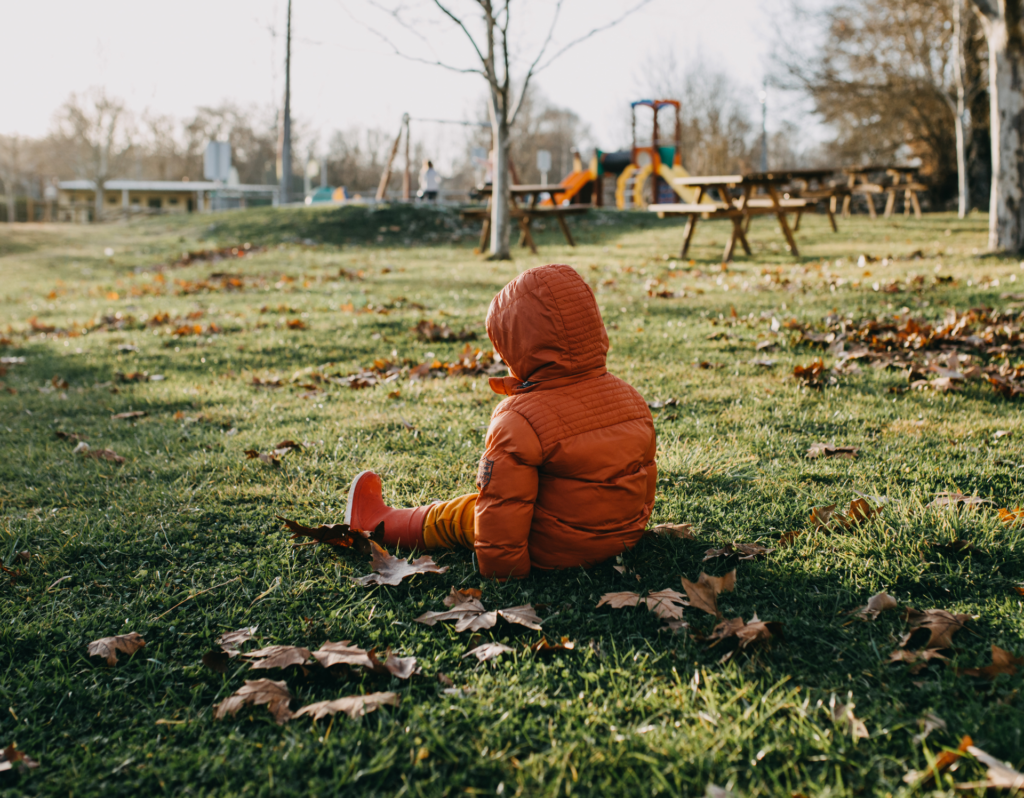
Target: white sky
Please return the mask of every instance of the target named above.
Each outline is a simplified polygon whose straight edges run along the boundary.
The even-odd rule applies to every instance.
[[[280,102],[283,85],[283,40],[286,0],[177,0],[169,4],[135,0],[51,1],[0,0],[5,31],[3,47],[7,78],[0,82],[0,132],[37,136],[48,130],[54,111],[70,93],[101,85],[136,109],[184,118],[200,105],[214,105],[226,99],[265,106]],[[409,50],[429,55],[424,46],[366,0],[293,0],[292,116],[328,138],[332,131],[358,125],[397,130],[403,111],[420,118],[474,119],[485,88],[481,76],[458,74],[399,58],[364,26],[370,24]],[[752,116],[757,117],[756,96],[774,35],[770,17],[782,0],[655,0],[621,24],[576,47],[539,76],[538,85],[550,99],[575,111],[592,128],[598,145],[611,150],[622,144],[628,129],[628,101],[639,98],[644,62],[671,46],[681,62],[696,53],[711,67],[724,70],[751,87]],[[623,13],[636,0],[566,0],[553,45],[560,45]],[[451,24],[417,25],[444,60],[472,67],[473,52]],[[525,44],[539,44],[538,33],[545,30],[555,0],[518,0],[526,5],[514,21]],[[413,131],[429,148],[445,148],[463,136],[456,128],[418,124]],[[421,7],[423,20],[439,18],[429,0],[406,0],[405,5]],[[449,0],[452,7],[468,7],[470,0]]]

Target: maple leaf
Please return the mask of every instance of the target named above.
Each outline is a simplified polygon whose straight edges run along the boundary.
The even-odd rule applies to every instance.
[[[73,451],[73,453],[80,453],[84,457],[106,460],[119,465],[124,463],[127,460],[122,456],[118,455],[113,450],[107,449],[91,449],[88,444],[83,441],[78,444]]]
[[[867,621],[872,621],[876,619],[880,613],[886,610],[897,608],[897,603],[895,599],[883,591],[871,596],[867,604],[853,611],[861,619]]]
[[[256,680],[246,680],[244,686],[215,706],[214,718],[221,720],[227,715],[234,716],[245,705],[249,704],[257,706],[265,704],[277,723],[281,725],[288,721],[292,716],[289,706],[293,697],[285,681],[275,681],[263,678]]]
[[[280,463],[279,456],[272,452],[268,453],[262,453],[257,450],[252,449],[248,450],[245,450],[244,453],[247,459],[257,459],[266,464],[275,467],[280,467]]]
[[[831,716],[834,724],[841,727],[844,732],[849,734],[855,739],[865,739],[870,736],[863,721],[855,716],[853,712],[855,706],[852,702],[845,704],[839,702],[833,693],[829,704]]]
[[[143,417],[147,415],[146,411],[129,411],[111,415],[111,420],[129,420]]]
[[[936,496],[930,503],[925,506],[928,508],[950,506],[955,506],[961,503],[968,507],[973,508],[985,504],[994,504],[994,501],[983,499],[977,496],[969,496],[955,492],[939,492]]]
[[[967,748],[968,753],[987,766],[986,781],[975,784],[957,784],[958,788],[968,789],[983,788],[994,788],[1018,791],[1024,788],[1024,774],[1015,770],[1005,763],[972,745]]]
[[[999,519],[1002,523],[1015,526],[1024,520],[1024,509],[1017,505],[1012,511],[1006,508],[1000,508],[997,510]]]
[[[822,457],[828,458],[830,457],[855,458],[859,452],[859,448],[846,446],[842,447],[838,447],[833,444],[819,443],[814,443],[808,450],[806,454],[806,459],[816,459]]]
[[[991,680],[1000,674],[1012,675],[1016,674],[1018,666],[1024,665],[1024,658],[1015,656],[1009,652],[993,644],[991,650],[992,664],[981,668],[957,669],[957,675],[964,675],[976,677],[983,677]]]
[[[357,666],[361,666],[369,670],[374,670],[374,661],[369,658],[367,651],[355,646],[351,646],[347,639],[336,643],[329,641],[325,642],[318,650],[312,652],[312,656],[316,659],[319,664],[326,668],[341,664]]]
[[[813,508],[810,515],[810,521],[816,531],[834,529],[832,530],[847,529],[881,513],[879,509],[873,507],[863,498],[859,498],[852,501],[846,514],[836,511],[837,504]]]
[[[972,617],[967,614],[953,614],[941,609],[932,609],[921,611],[908,607],[905,614],[905,619],[912,631],[905,638],[901,646],[913,648],[942,649],[952,647],[951,637]]]
[[[21,771],[37,768],[40,764],[16,748],[12,744],[0,750],[0,772],[10,771],[17,764]]]
[[[917,651],[911,651],[904,648],[898,648],[889,655],[889,663],[903,662],[911,665],[910,670],[910,674],[917,674],[927,666],[930,661],[934,660],[942,662],[948,661],[948,657],[941,653],[941,651],[933,649],[921,649]]]
[[[468,630],[478,631],[492,628],[500,617],[510,622],[535,630],[540,630],[542,621],[536,613],[532,605],[525,605],[488,612],[480,600],[481,591],[474,589],[459,591],[453,587],[449,595],[444,600],[444,604],[452,609],[441,612],[427,612],[413,620],[433,627],[438,621],[456,621],[456,633]]]
[[[712,647],[724,642],[734,644],[734,648],[725,654],[721,661],[727,661],[738,650],[746,649],[760,644],[769,645],[773,637],[782,637],[781,622],[762,622],[756,614],[746,624],[741,617],[726,620],[715,626],[708,638]]]
[[[500,656],[502,654],[514,651],[513,648],[498,642],[489,642],[481,645],[465,653],[461,658],[467,658],[474,655],[480,662],[485,662]]]
[[[417,664],[416,656],[403,658],[395,655],[388,649],[383,664],[376,656],[374,648],[367,652],[367,656],[371,662],[373,672],[380,674],[389,673],[397,678],[406,680],[422,671]]]
[[[304,665],[309,661],[310,653],[308,648],[284,645],[274,645],[242,654],[245,658],[250,660],[251,669],[286,668],[294,665]]]
[[[683,607],[688,604],[682,594],[670,589],[650,593],[645,599],[634,592],[616,592],[604,594],[600,599],[597,607],[607,605],[613,608],[637,607],[641,604],[660,618],[668,620],[677,620],[682,618]]]
[[[128,634],[102,638],[88,643],[88,655],[104,658],[108,666],[113,666],[117,664],[117,651],[129,655],[146,646],[145,640],[138,633],[132,632]]]
[[[394,557],[374,541],[370,541],[373,573],[355,580],[364,586],[376,585],[389,585],[394,586],[400,584],[403,579],[417,574],[428,573],[443,573],[448,570],[448,566],[438,567],[431,557],[427,555],[418,558],[411,563],[401,558]]]
[[[482,596],[482,591],[477,588],[458,589],[453,586],[449,595],[443,600],[443,604],[448,607],[452,607],[473,600],[479,600]]]
[[[562,636],[560,642],[552,644],[548,642],[546,637],[529,647],[531,651],[536,654],[545,655],[552,654],[561,651],[571,651],[575,649],[575,642],[571,641],[567,636]]]
[[[810,516],[810,520],[815,530],[820,530],[828,527],[831,521],[832,516],[836,508],[836,504],[812,508]]]
[[[391,692],[376,692],[371,694],[350,696],[328,701],[317,702],[303,707],[294,713],[294,717],[309,715],[315,720],[319,720],[328,715],[332,715],[341,712],[355,720],[386,705],[399,706],[400,698],[398,694]]]
[[[238,652],[237,647],[246,642],[252,639],[258,629],[258,625],[256,626],[244,627],[230,632],[224,633],[217,638],[216,642],[221,648],[232,656],[237,656]]]
[[[298,539],[304,537],[312,538],[316,542],[334,546],[340,548],[351,548],[360,553],[371,554],[370,540],[379,542],[383,541],[383,524],[379,525],[375,532],[369,533],[351,529],[347,524],[326,524],[315,527],[308,527],[280,516],[276,516],[293,533],[289,539]]]
[[[713,577],[701,572],[696,583],[688,581],[685,577],[681,581],[691,606],[720,618],[723,616],[718,608],[717,601],[718,594],[724,592],[730,592],[734,589],[736,580],[736,571],[734,569],[724,576],[720,577]]]
[[[693,531],[693,524],[687,523],[679,523],[677,524],[661,524],[654,527],[651,531],[654,534],[662,535],[690,540],[694,539]]]
[[[703,561],[721,557],[725,557],[738,556],[740,561],[750,561],[765,556],[775,550],[764,547],[759,544],[742,544],[728,543],[725,547],[718,549],[713,548],[706,550]]]

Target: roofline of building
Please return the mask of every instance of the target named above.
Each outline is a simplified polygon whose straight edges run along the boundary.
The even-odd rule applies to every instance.
[[[152,181],[113,179],[105,182],[104,191],[175,191],[188,192],[209,191],[244,192],[276,192],[279,186],[270,184],[246,184],[230,185],[218,182],[200,181]],[[90,180],[59,181],[58,187],[63,190],[95,191],[95,182]]]

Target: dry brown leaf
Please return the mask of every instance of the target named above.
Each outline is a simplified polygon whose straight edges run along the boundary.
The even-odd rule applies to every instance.
[[[604,594],[600,599],[597,607],[607,605],[613,608],[635,607],[642,604],[661,619],[677,620],[682,618],[683,607],[688,603],[682,594],[670,589],[654,592],[644,598],[633,592],[616,592]]]
[[[979,788],[993,788],[1017,791],[1024,789],[1024,774],[1015,770],[1005,763],[972,745],[967,748],[968,753],[987,766],[986,781],[978,784],[957,784],[958,788],[974,789]]]
[[[454,687],[455,683],[452,679],[442,672],[438,672],[437,677],[438,681],[441,685],[445,687],[450,688]]]
[[[720,618],[723,617],[717,606],[717,595],[723,592],[730,592],[734,589],[736,580],[736,571],[734,569],[724,576],[720,577],[712,577],[702,571],[696,583],[691,582],[683,577],[681,581],[691,606]]]
[[[861,619],[867,621],[872,621],[876,619],[880,613],[886,610],[897,608],[897,601],[884,591],[871,596],[867,604],[853,611]]]
[[[784,533],[780,536],[779,543],[779,547],[783,548],[791,546],[795,540],[803,534],[803,530],[797,530]]]
[[[485,662],[495,658],[505,653],[514,651],[513,648],[498,642],[489,642],[481,645],[465,653],[463,658],[474,656],[481,662]],[[447,686],[454,686],[452,684]]]
[[[530,649],[533,653],[542,655],[551,654],[562,651],[572,651],[575,647],[575,643],[566,636],[562,636],[559,643],[552,644],[548,642],[546,637],[531,646]]]
[[[383,542],[383,523],[372,534],[352,529],[347,524],[326,524],[315,527],[308,527],[280,516],[277,516],[292,533],[290,539],[310,538],[316,542],[341,548],[350,548],[360,553],[367,554],[371,553],[370,541]]]
[[[1007,508],[999,508],[997,512],[1000,522],[1009,525],[1015,526],[1024,520],[1024,509],[1017,505],[1012,511]]]
[[[129,411],[111,415],[111,420],[129,420],[143,417],[147,415],[146,411]]]
[[[256,626],[244,627],[221,635],[217,638],[216,642],[220,647],[234,656],[238,654],[237,647],[252,639],[258,629],[258,625]]]
[[[388,649],[383,663],[377,658],[375,649],[371,649],[367,655],[373,667],[373,672],[381,674],[388,673],[399,679],[406,680],[422,672],[418,666],[416,657],[399,657],[395,655]]]
[[[400,698],[398,694],[391,692],[376,692],[369,694],[344,697],[330,701],[317,702],[303,707],[294,713],[294,717],[309,715],[315,720],[341,712],[355,720],[385,705],[399,706]]]
[[[80,448],[76,447],[76,452],[80,452],[85,457],[106,460],[121,465],[127,460],[110,449],[90,449],[86,443],[83,442],[78,445],[86,448]]]
[[[939,492],[936,496],[926,507],[931,508],[936,507],[955,506],[962,503],[966,506],[971,508],[979,506],[983,504],[994,504],[994,501],[983,499],[977,496],[969,496],[955,492]]]
[[[865,739],[870,736],[863,721],[855,716],[853,712],[855,706],[852,702],[845,704],[839,702],[833,693],[829,704],[831,716],[834,724],[841,727],[842,731],[849,734],[855,739]]]
[[[860,450],[856,447],[842,446],[835,446],[834,444],[820,443],[816,443],[811,445],[806,454],[806,459],[816,459],[822,457],[828,458],[832,457],[851,458],[855,458]]]
[[[773,637],[782,637],[781,622],[763,622],[755,614],[748,623],[744,623],[741,617],[726,620],[715,626],[708,638],[712,647],[724,642],[731,643],[736,646],[721,659],[726,662],[737,650],[747,649],[759,644],[769,645]]]
[[[836,504],[812,508],[810,516],[810,520],[815,530],[819,530],[828,527],[831,522],[832,516],[836,508]]]
[[[286,668],[295,665],[304,665],[310,660],[310,652],[308,648],[284,645],[274,645],[254,651],[243,653],[242,656],[249,660],[251,669]]]
[[[991,650],[992,664],[981,668],[957,669],[957,674],[992,679],[1001,674],[1012,675],[1016,674],[1018,666],[1024,665],[1024,657],[1017,657],[1005,650],[993,644]]]
[[[282,455],[286,454],[291,451],[301,451],[303,445],[291,440],[285,440],[280,442],[274,447],[273,451],[275,454]]]
[[[0,773],[11,770],[16,765],[23,771],[29,769],[33,769],[38,767],[39,763],[11,745],[0,750]]]
[[[880,509],[874,508],[865,498],[859,498],[852,501],[846,514],[836,511],[836,504],[812,508],[810,519],[812,525],[816,531],[846,529],[858,524],[880,513]]]
[[[247,459],[258,459],[262,462],[273,467],[280,467],[280,463],[279,456],[272,452],[268,453],[262,453],[257,450],[252,449],[248,450],[245,450],[244,453]]]
[[[282,681],[274,681],[265,679],[247,680],[244,686],[215,706],[215,718],[219,720],[228,715],[234,716],[245,705],[249,704],[258,706],[265,704],[279,726],[288,721],[292,716],[289,706],[293,697],[286,683]]]
[[[713,548],[706,550],[703,561],[721,557],[727,557],[736,556],[742,561],[750,561],[765,556],[775,550],[767,548],[759,544],[748,544],[728,543],[725,547],[718,549]]]
[[[317,651],[313,651],[312,655],[322,667],[329,668],[338,664],[361,666],[369,670],[373,670],[375,666],[364,649],[350,645],[350,641],[344,640],[336,643],[329,641],[325,642]]]
[[[443,573],[448,570],[448,566],[438,567],[430,556],[425,555],[409,563],[405,559],[394,557],[374,541],[370,541],[373,573],[369,575],[355,580],[364,586],[377,585],[399,585],[403,579],[417,574],[430,573]]]
[[[437,612],[427,612],[413,620],[433,627],[438,621],[456,621],[455,632],[472,631],[479,631],[492,628],[500,617],[510,622],[535,630],[540,630],[542,621],[536,613],[532,605],[525,605],[493,611],[487,611],[479,599],[480,590],[458,591],[454,588],[444,601],[445,605],[451,607],[449,611]]]
[[[449,595],[443,601],[444,605],[448,607],[452,607],[473,599],[479,600],[482,596],[482,590],[475,588],[458,589],[453,586]]]
[[[952,643],[951,637],[964,626],[971,616],[967,614],[953,614],[941,609],[932,609],[924,611],[908,608],[905,614],[905,619],[912,631],[906,638],[902,645],[906,647],[909,642],[911,648],[942,649],[951,647]],[[926,630],[929,634],[925,637],[916,630]]]
[[[691,540],[694,539],[693,530],[693,524],[687,523],[680,523],[676,524],[663,524],[655,526],[651,531],[656,534]]]
[[[129,655],[146,646],[145,640],[138,633],[132,632],[127,634],[98,639],[88,644],[88,655],[104,658],[107,664],[112,667],[117,664],[117,651]]]
[[[916,651],[911,651],[904,648],[898,648],[890,654],[889,663],[903,662],[911,666],[910,673],[917,674],[926,667],[930,661],[934,660],[942,662],[948,661],[948,658],[938,650],[932,649],[923,649]]]

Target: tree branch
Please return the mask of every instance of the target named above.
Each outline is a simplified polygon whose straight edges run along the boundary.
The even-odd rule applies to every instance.
[[[617,25],[643,7],[649,4],[652,0],[641,0],[621,15],[607,24],[600,26],[594,28],[585,34],[570,42],[559,50],[553,55],[542,65],[533,71],[534,75],[545,69],[562,55],[570,49],[599,33],[604,31]]]
[[[510,120],[511,125],[517,116],[525,98],[529,85],[531,79],[552,40],[554,32],[564,0],[558,0],[546,38],[538,54],[527,71],[519,98],[511,115]]]
[[[999,12],[996,4],[991,1],[993,0],[971,0],[977,12],[991,20],[999,19]]]
[[[438,0],[433,0],[436,6],[458,26],[465,34],[483,65],[487,68],[487,60],[481,52],[475,40],[466,27],[462,20],[457,17]]]
[[[453,72],[464,74],[478,74],[486,76],[483,70],[475,68],[466,68],[453,66],[437,60],[432,60],[410,55],[404,52],[389,38],[371,26],[363,22],[352,17],[352,19],[362,26],[369,32],[375,36],[392,49],[394,54],[409,61],[440,67]]]

